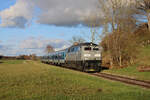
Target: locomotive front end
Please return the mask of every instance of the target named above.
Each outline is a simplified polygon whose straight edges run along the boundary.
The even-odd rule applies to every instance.
[[[90,43],[92,44],[87,45],[82,47],[82,53],[83,51],[82,56],[82,58],[84,62],[84,71],[100,71],[101,70],[102,58],[100,47],[98,45],[94,44]]]

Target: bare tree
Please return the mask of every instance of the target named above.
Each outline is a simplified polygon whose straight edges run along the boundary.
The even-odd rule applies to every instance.
[[[137,9],[141,10],[140,11],[140,14],[144,15],[144,17],[145,15],[148,21],[148,27],[150,32],[150,0],[136,0],[137,5]]]
[[[107,48],[107,55],[109,55],[109,59],[111,66],[115,63],[119,64],[121,66],[123,65],[123,61],[125,58],[124,54],[129,52],[132,48],[130,48],[132,47],[128,48],[130,46],[126,45],[126,43],[130,43],[129,42],[131,36],[130,35],[133,31],[133,30],[136,26],[136,20],[133,16],[134,13],[135,15],[135,7],[131,6],[131,4],[130,0],[99,0],[100,4],[101,11],[103,11],[103,26],[104,38],[106,35],[105,42],[104,48]],[[129,49],[128,50],[127,52],[127,48]],[[103,42],[104,44],[104,41]]]
[[[72,44],[74,44],[75,42],[79,43],[81,43],[85,42],[85,39],[80,36],[73,36],[71,40],[68,41]]]
[[[101,10],[102,13],[103,11],[103,16],[101,17],[103,17],[101,21],[104,21],[100,24],[103,24],[104,28],[105,27],[104,29],[108,28],[107,31],[110,30],[110,27],[108,27],[107,28],[108,24],[110,25],[108,26],[111,26],[111,29],[112,32],[117,29],[122,27],[124,26],[120,26],[120,20],[125,20],[124,23],[126,22],[130,23],[130,24],[127,25],[131,25],[131,24],[131,20],[129,21],[128,20],[129,19],[132,19],[132,21],[135,21],[135,17],[134,19],[133,14],[135,14],[135,5],[134,7],[135,3],[131,2],[131,0],[99,0],[99,6]],[[122,23],[121,25],[123,25]],[[105,26],[106,24],[106,27]]]
[[[45,50],[46,52],[47,53],[54,52],[54,48],[50,45],[47,45]]]
[[[100,27],[99,27],[94,24],[90,24],[89,26],[88,24],[89,32],[89,33],[82,31],[81,32],[81,33],[84,37],[84,41],[85,39],[88,40],[93,43],[99,43],[101,39],[100,36],[100,31],[99,33],[100,29],[99,31]]]
[[[105,55],[106,56],[110,58],[108,59],[107,57],[107,59],[111,65],[112,62],[113,66],[115,64],[121,66],[127,64],[133,64],[134,60],[134,58],[135,58],[138,51],[138,47],[136,35],[134,34],[129,33],[127,32],[121,31],[117,31],[112,34],[110,34],[103,38],[102,43],[101,41],[101,45],[104,49],[103,48]]]
[[[37,58],[36,54],[31,54],[30,57],[30,59],[34,60],[38,59]]]

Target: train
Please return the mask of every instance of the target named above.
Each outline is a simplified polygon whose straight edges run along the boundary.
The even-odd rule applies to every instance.
[[[74,69],[86,72],[100,72],[102,68],[101,66],[102,62],[102,54],[101,49],[97,44],[90,42],[86,42],[84,43],[77,43],[68,48],[67,48],[63,50],[58,51],[49,53],[43,56],[42,58],[42,62],[44,63],[56,65],[60,66]]]

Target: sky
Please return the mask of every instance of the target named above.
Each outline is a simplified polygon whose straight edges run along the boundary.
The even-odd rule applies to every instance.
[[[91,41],[89,40],[91,29],[92,28],[88,27],[88,26],[93,23],[98,22],[94,19],[100,19],[100,13],[97,13],[99,9],[97,4],[98,4],[97,0],[43,0],[0,0],[0,55],[14,56],[18,55],[27,54],[31,54],[42,55],[44,54],[46,45],[50,44],[51,45],[56,49],[54,50],[58,50],[66,48],[70,46],[69,40],[74,36],[79,36],[83,37],[87,40],[85,41]],[[98,24],[100,23],[95,23]]]
[[[87,42],[90,42],[91,33],[91,29],[93,29],[89,26],[92,25],[98,26],[96,30],[100,35],[103,31],[101,25],[104,24],[104,16],[107,16],[101,11],[100,6],[98,0],[0,0],[0,55],[12,56],[16,56],[25,54],[30,55],[28,54],[44,55],[45,53],[45,49],[47,45],[51,45],[55,50],[59,50],[64,49],[70,46],[69,39],[70,41],[73,36],[80,36],[84,38]],[[106,1],[107,5],[104,5],[111,10],[111,3]],[[129,4],[125,4],[124,0],[122,0],[122,6],[123,4],[125,6]],[[126,0],[130,3],[132,1],[128,0]]]

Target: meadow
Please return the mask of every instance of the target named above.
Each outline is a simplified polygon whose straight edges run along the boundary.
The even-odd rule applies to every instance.
[[[150,90],[146,89],[136,86],[131,85],[127,85],[123,83],[107,80],[100,78],[84,73],[67,69],[54,66],[50,65],[44,64],[38,61],[12,60],[1,60],[0,67],[0,100],[149,100],[150,96]]]

